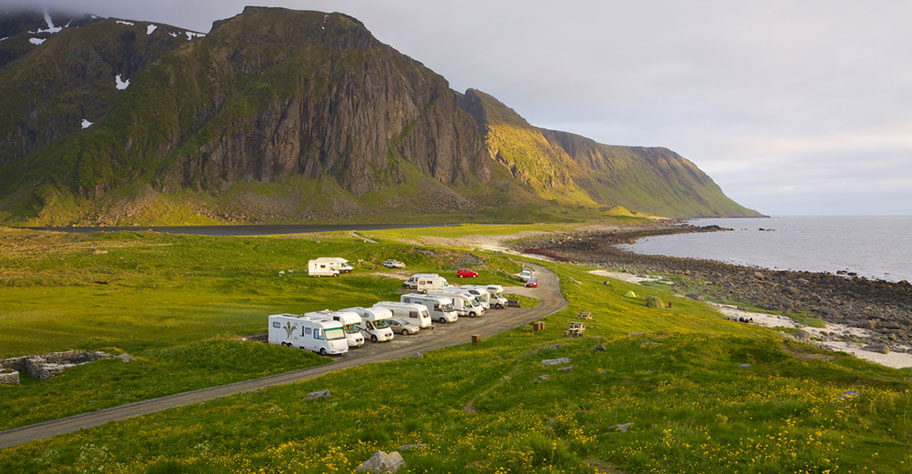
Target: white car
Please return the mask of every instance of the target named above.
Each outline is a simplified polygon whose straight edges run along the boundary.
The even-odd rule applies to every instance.
[[[532,273],[532,272],[527,269],[521,272],[519,276],[521,280],[521,281],[526,282],[533,278]]]
[[[387,259],[383,264],[385,267],[390,268],[405,268],[406,265],[402,262],[394,259]]]

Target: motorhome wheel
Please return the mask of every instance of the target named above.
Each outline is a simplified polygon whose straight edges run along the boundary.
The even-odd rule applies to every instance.
[[[476,317],[476,313],[474,312],[470,312],[470,317],[474,318]]]
[[[327,352],[325,348],[320,348],[320,355],[325,356],[327,355]]]
[[[446,323],[446,321],[445,317],[440,317],[439,320],[440,323],[442,324]]]

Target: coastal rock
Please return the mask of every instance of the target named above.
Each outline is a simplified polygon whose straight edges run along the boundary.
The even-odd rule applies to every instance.
[[[810,341],[811,337],[810,334],[802,330],[798,330],[793,333],[793,337],[797,340],[799,341],[806,342]]]
[[[866,351],[879,352],[877,353],[888,354],[890,351],[889,345],[885,343],[877,343],[865,346],[862,349]]]

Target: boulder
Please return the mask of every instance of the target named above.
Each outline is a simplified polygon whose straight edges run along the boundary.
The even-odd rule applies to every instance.
[[[799,330],[795,332],[794,331],[793,336],[796,340],[804,342],[809,341],[810,341],[810,334],[804,331],[800,330]]]
[[[388,453],[378,450],[371,458],[361,463],[356,469],[359,471],[365,471],[373,473],[394,473],[405,466],[405,462],[401,455],[396,451]]]
[[[304,396],[304,400],[327,399],[331,397],[331,392],[327,389],[311,392]]]
[[[889,345],[885,343],[877,343],[865,346],[862,349],[866,351],[879,352],[877,353],[888,354],[890,351]]]
[[[20,385],[19,372],[15,370],[11,369],[0,369],[0,384],[5,385]]]
[[[570,363],[572,359],[565,357],[553,359],[545,359],[541,360],[541,364],[547,366],[560,365]]]

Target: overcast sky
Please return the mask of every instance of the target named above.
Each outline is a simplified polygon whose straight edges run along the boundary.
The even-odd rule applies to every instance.
[[[343,12],[362,20],[375,36],[446,77],[454,89],[476,88],[492,94],[524,116],[533,125],[578,133],[608,144],[669,147],[698,164],[736,201],[768,214],[912,214],[912,1],[673,1],[484,1],[378,0],[324,1],[289,0],[265,3],[299,9]],[[153,2],[115,0],[69,0],[45,3],[110,16],[162,22],[206,32],[213,21],[239,14],[247,2],[232,0],[157,0]]]

